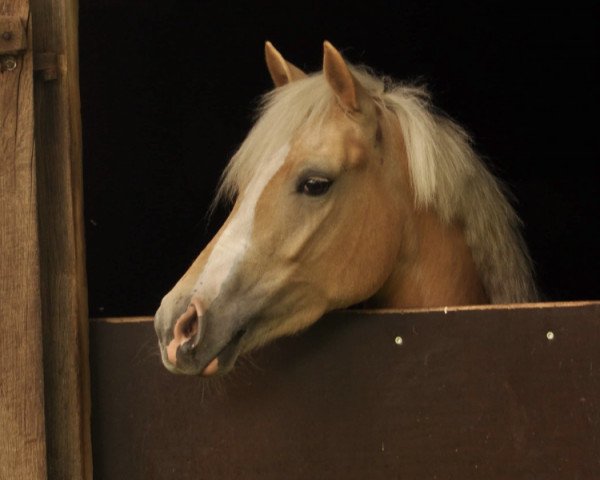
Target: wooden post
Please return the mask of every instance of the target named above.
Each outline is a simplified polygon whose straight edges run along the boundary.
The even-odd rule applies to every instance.
[[[30,9],[28,0],[0,1],[0,333],[0,478],[36,479],[51,478],[87,479],[92,477],[91,457],[87,311],[87,292],[85,270],[82,201],[82,178],[77,46],[77,3],[72,0],[32,0]]]
[[[0,479],[46,479],[46,446],[45,442],[40,282],[36,185],[37,187],[33,126],[33,59],[30,34],[24,53],[3,44],[10,42],[22,26],[25,33],[32,32],[28,0],[0,0],[0,21],[3,26],[0,36],[0,46],[7,50],[0,50],[0,291]]]
[[[92,479],[90,423],[90,395],[88,355],[88,323],[83,212],[83,197],[81,131],[78,62],[78,39],[77,35],[78,15],[76,0],[31,0],[31,9],[33,18],[35,130],[38,184],[39,224],[44,362],[45,402],[47,460],[49,478]]]

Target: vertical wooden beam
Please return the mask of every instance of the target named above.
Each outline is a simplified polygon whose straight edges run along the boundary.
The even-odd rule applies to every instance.
[[[88,323],[83,212],[82,162],[78,59],[78,5],[76,0],[30,0],[33,22],[33,44],[36,55],[34,94],[39,210],[40,259],[41,263],[44,364],[48,474],[50,478],[87,479],[92,478],[90,422],[90,397],[88,351]]]
[[[0,17],[5,25],[16,19],[27,27],[28,47],[24,53],[1,58],[2,68],[0,74],[0,479],[46,479],[46,455],[44,421],[44,404],[42,356],[42,340],[36,182],[36,162],[34,145],[33,78],[30,14],[28,0],[0,0]],[[0,32],[0,39],[12,38],[12,33]]]

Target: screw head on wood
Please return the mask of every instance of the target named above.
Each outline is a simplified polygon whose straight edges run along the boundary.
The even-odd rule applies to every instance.
[[[14,69],[17,68],[17,60],[14,56],[10,55],[5,55],[4,57],[0,57],[1,58],[1,62],[0,69],[4,72],[9,72]]]
[[[3,40],[8,41],[9,41],[12,39],[13,35],[11,31],[4,31],[1,36]]]

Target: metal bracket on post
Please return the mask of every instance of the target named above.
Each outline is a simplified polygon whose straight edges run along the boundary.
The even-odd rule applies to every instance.
[[[27,49],[27,33],[23,24],[19,18],[8,16],[0,16],[0,73],[9,72],[15,70],[21,57]],[[51,52],[42,52],[33,54],[33,68],[36,73],[39,73],[44,81],[54,80],[58,78],[58,54]]]
[[[27,48],[27,40],[25,28],[20,19],[16,17],[6,16],[0,16],[0,73],[14,70],[18,64],[18,58]]]

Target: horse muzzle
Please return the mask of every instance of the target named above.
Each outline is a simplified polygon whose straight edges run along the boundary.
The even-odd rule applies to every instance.
[[[168,369],[174,373],[193,374],[199,374],[207,377],[226,373],[232,368],[239,353],[241,340],[246,335],[246,330],[241,328],[218,340],[207,334],[210,314],[206,311],[198,298],[192,297],[186,310],[177,318],[172,328],[168,327],[167,334],[160,326],[162,315],[161,311],[157,312],[155,323],[162,355],[163,362]]]

